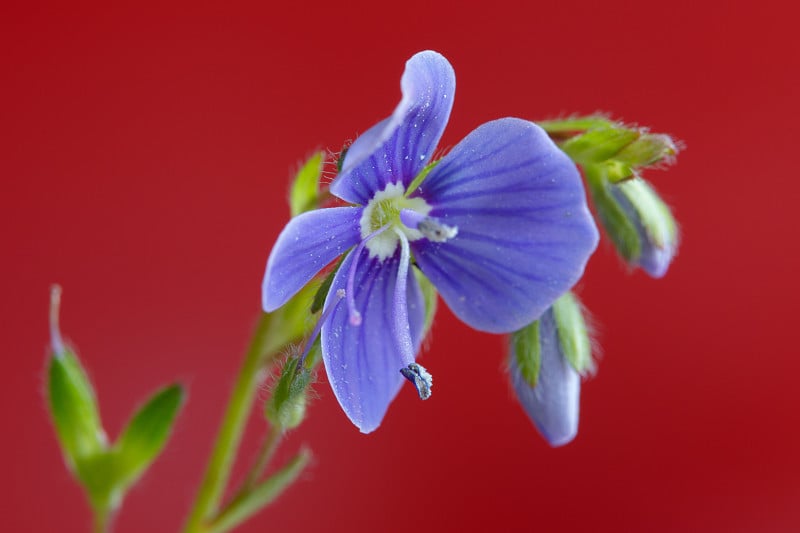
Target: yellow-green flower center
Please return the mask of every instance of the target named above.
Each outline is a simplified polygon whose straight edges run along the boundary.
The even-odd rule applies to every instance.
[[[400,212],[404,209],[412,210],[424,216],[428,214],[432,208],[422,198],[408,198],[404,196],[405,190],[402,183],[390,183],[384,189],[376,194],[365,207],[360,221],[361,237],[365,239],[381,228],[388,226],[383,232],[369,240],[366,245],[370,257],[376,257],[383,260],[393,255],[397,249],[400,238],[396,230],[401,231],[409,241],[418,240],[424,236],[416,229],[405,227],[400,218]]]

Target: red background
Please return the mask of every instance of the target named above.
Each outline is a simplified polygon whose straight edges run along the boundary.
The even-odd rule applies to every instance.
[[[485,120],[510,115],[533,119],[601,110],[679,136],[688,147],[675,168],[648,176],[674,206],[685,236],[680,255],[663,281],[625,271],[605,240],[591,261],[580,292],[597,319],[604,354],[598,376],[584,385],[580,435],[570,446],[551,450],[538,436],[510,394],[504,373],[502,338],[470,331],[445,310],[438,318],[424,363],[436,375],[436,393],[423,405],[406,386],[377,433],[362,437],[341,412],[323,378],[306,424],[292,435],[277,458],[284,461],[302,443],[311,444],[317,459],[305,478],[242,531],[540,530],[544,531],[800,531],[800,461],[796,378],[800,365],[795,332],[798,258],[796,152],[798,51],[795,20],[779,3],[549,2],[468,4],[411,0],[377,7],[291,2],[272,8],[263,3],[116,8],[3,3],[0,13],[0,319],[3,347],[0,530],[86,532],[91,521],[80,490],[66,473],[44,409],[42,388],[47,339],[46,312],[50,282],[64,285],[63,330],[76,345],[96,384],[108,430],[115,436],[135,404],[158,385],[180,378],[192,392],[168,449],[125,503],[116,532],[176,531],[190,503],[259,304],[259,287],[268,250],[287,218],[286,187],[293,168],[316,147],[337,148],[390,112],[399,99],[399,79],[406,59],[423,48],[439,49],[453,64],[459,81],[455,106],[443,145],[452,145]],[[250,459],[263,424],[256,413],[243,455]]]

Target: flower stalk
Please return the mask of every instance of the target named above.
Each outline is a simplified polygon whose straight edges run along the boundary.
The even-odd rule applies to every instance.
[[[235,384],[206,470],[193,507],[184,529],[184,533],[200,533],[206,531],[204,524],[215,513],[229,478],[234,459],[239,447],[246,424],[247,418],[252,409],[259,383],[259,373],[269,358],[276,356],[275,352],[269,353],[269,335],[271,323],[269,315],[262,313],[258,323]]]

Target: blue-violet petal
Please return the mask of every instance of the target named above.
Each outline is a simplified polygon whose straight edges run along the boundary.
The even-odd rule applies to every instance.
[[[413,195],[423,197],[433,208],[429,215],[457,229],[457,236],[444,242],[433,242],[423,239],[411,243],[419,267],[436,287],[448,305],[459,318],[475,329],[496,333],[515,331],[534,321],[563,293],[574,285],[582,275],[587,260],[597,246],[598,232],[587,206],[581,178],[573,162],[551,141],[543,130],[530,122],[511,117],[483,124],[464,139],[434,168]]]
[[[333,194],[349,202],[364,205],[379,191],[383,190],[387,184],[401,182],[406,188],[422,169],[428,164],[448,121],[452,107],[455,88],[455,75],[452,67],[442,55],[432,51],[425,51],[414,55],[406,64],[406,68],[401,80],[402,98],[392,115],[377,124],[356,139],[346,153],[339,176],[331,183],[330,190]]]
[[[262,304],[265,312],[271,312],[283,305],[323,268],[360,240],[360,229],[359,222],[363,209],[355,207],[341,207],[310,211],[293,218],[282,231],[270,254],[262,286]]]
[[[369,259],[365,251],[356,267],[354,301],[363,319],[357,327],[350,323],[347,306],[339,304],[322,328],[321,339],[323,357],[328,379],[341,406],[352,422],[364,433],[369,433],[379,426],[391,402],[396,396],[405,380],[399,370],[407,365],[393,334],[393,314],[394,291],[399,263],[399,254],[385,260]],[[409,325],[415,355],[419,350],[422,338],[425,311],[423,296],[414,276],[409,275],[407,281],[407,297]],[[337,303],[336,290],[345,288],[354,253],[349,253],[335,276],[325,306]]]

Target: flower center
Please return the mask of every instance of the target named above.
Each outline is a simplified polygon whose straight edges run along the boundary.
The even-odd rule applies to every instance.
[[[424,237],[423,233],[416,229],[407,227],[401,220],[401,211],[408,210],[418,213],[421,218],[427,216],[432,209],[422,198],[408,198],[404,197],[405,189],[401,183],[390,183],[381,191],[375,194],[364,209],[360,222],[361,238],[365,239],[379,229],[388,226],[386,230],[370,239],[366,244],[370,258],[376,257],[383,261],[394,254],[400,243],[400,237],[394,229],[401,231],[409,241],[415,241]]]

